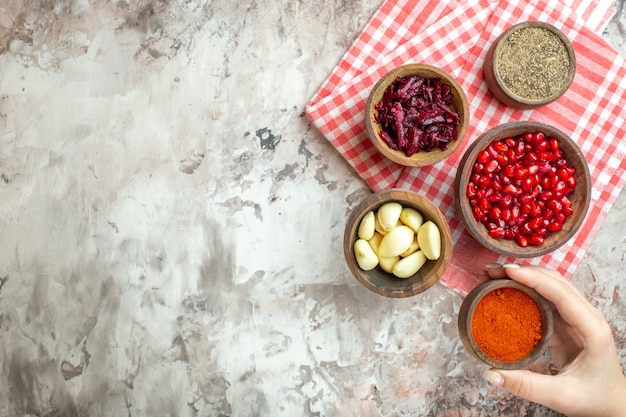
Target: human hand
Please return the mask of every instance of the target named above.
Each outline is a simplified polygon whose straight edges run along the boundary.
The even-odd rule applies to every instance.
[[[553,361],[560,371],[555,375],[545,375],[526,370],[508,370],[492,369],[485,371],[484,376],[486,380],[509,391],[514,394],[534,402],[539,403],[571,417],[613,417],[626,416],[626,380],[621,367],[611,329],[600,311],[592,306],[576,288],[556,271],[533,266],[514,265],[492,265],[487,268],[487,273],[491,279],[509,278],[533,288],[556,307],[554,318],[554,330],[550,345]]]

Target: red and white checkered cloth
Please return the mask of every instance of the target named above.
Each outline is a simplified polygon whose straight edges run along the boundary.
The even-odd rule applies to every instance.
[[[570,279],[626,181],[626,70],[625,60],[599,35],[615,11],[607,2],[596,0],[525,0],[515,1],[471,0],[442,2],[438,0],[386,0],[306,107],[306,111],[311,121],[336,148],[374,191],[395,187],[415,190],[431,199],[443,212],[451,226],[454,245],[452,261],[440,282],[462,294],[469,292],[479,281],[477,272],[488,262],[514,262],[480,246],[465,230],[454,208],[453,183],[458,163],[470,143],[488,129],[509,121],[530,120],[551,124],[569,134],[581,148],[589,165],[593,186],[592,199],[586,220],[576,236],[557,251],[527,262],[556,269]],[[430,167],[408,168],[397,165],[378,153],[366,135],[364,111],[369,92],[378,79],[396,66],[416,62],[435,65],[453,74],[465,90],[470,106],[470,126],[463,143],[448,159]],[[482,67],[487,49],[497,36],[514,24],[531,20],[549,22],[561,30],[573,44],[577,60],[577,74],[568,92],[557,101],[538,109],[522,111],[504,106],[488,92],[483,76]]]

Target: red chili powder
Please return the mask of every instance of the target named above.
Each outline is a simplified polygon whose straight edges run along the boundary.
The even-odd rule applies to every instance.
[[[504,362],[511,362],[523,358],[531,352],[542,338],[542,322],[541,313],[537,305],[528,294],[514,288],[500,288],[486,294],[478,303],[473,314],[471,323],[473,335],[477,344],[486,355],[496,360]]]

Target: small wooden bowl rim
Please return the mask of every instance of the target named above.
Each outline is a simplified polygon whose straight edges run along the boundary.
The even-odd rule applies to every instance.
[[[457,150],[463,141],[469,125],[469,104],[464,91],[456,79],[446,72],[436,67],[425,64],[408,64],[393,69],[381,78],[374,86],[368,98],[365,111],[367,132],[370,139],[379,152],[394,162],[405,166],[416,167],[432,165],[445,159]],[[435,149],[429,152],[418,152],[408,157],[403,151],[391,149],[380,137],[381,125],[374,120],[377,114],[375,106],[381,99],[387,88],[398,78],[407,75],[419,75],[426,78],[440,78],[441,82],[451,87],[453,98],[453,109],[460,115],[460,121],[457,127],[458,136],[455,141],[450,142],[446,150]]]
[[[519,103],[523,108],[533,108],[548,104],[556,100],[564,94],[569,88],[574,78],[576,71],[576,60],[574,51],[571,43],[567,37],[558,29],[552,25],[545,22],[535,21],[529,21],[516,24],[504,32],[496,41],[493,56],[493,74],[496,82],[502,91],[513,100]],[[510,90],[504,82],[498,69],[498,59],[500,50],[508,37],[513,33],[528,27],[534,27],[546,29],[558,36],[563,43],[567,51],[569,57],[570,65],[566,80],[563,86],[555,93],[550,96],[540,99],[530,99],[517,95]]]
[[[400,189],[391,189],[374,193],[369,196],[356,207],[349,216],[344,233],[344,254],[348,267],[356,279],[365,287],[373,292],[386,297],[397,298],[409,297],[423,292],[434,285],[442,276],[451,259],[452,251],[452,241],[450,228],[442,212],[429,200],[412,191]],[[398,278],[383,271],[378,265],[375,269],[368,271],[361,270],[356,261],[354,251],[354,242],[356,241],[358,228],[363,217],[371,210],[375,211],[384,203],[395,201],[406,207],[411,207],[419,211],[424,216],[424,221],[431,220],[436,224],[440,231],[442,242],[441,255],[438,260],[428,260],[424,266],[415,274],[408,278]]]
[[[542,296],[533,289],[513,280],[507,279],[500,279],[483,282],[473,289],[464,299],[461,305],[458,317],[458,330],[462,341],[466,349],[474,356],[492,367],[502,369],[520,369],[528,366],[542,356],[548,345],[553,333],[553,314],[549,302]],[[534,349],[526,356],[518,360],[511,362],[503,362],[490,357],[483,352],[475,341],[472,330],[472,316],[479,301],[487,294],[499,288],[514,288],[523,292],[532,298],[540,309],[542,320],[542,338]]]
[[[473,237],[487,248],[502,255],[518,258],[528,258],[541,256],[556,250],[573,237],[583,223],[590,204],[591,188],[591,179],[589,169],[582,152],[575,142],[565,133],[554,127],[543,123],[523,121],[503,124],[493,128],[476,139],[468,148],[461,160],[456,174],[454,187],[455,203],[456,208],[463,223]],[[574,210],[574,215],[568,217],[561,231],[550,233],[543,245],[521,247],[514,241],[502,239],[495,239],[489,236],[486,227],[481,223],[475,220],[465,193],[473,165],[479,152],[494,141],[510,136],[514,136],[531,131],[540,131],[547,135],[558,138],[561,148],[564,152],[569,163],[575,165],[577,184],[574,192],[570,197]]]

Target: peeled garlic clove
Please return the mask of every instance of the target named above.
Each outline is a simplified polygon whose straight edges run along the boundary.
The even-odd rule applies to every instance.
[[[399,220],[402,209],[402,205],[396,202],[390,202],[384,204],[378,209],[377,214],[377,218],[382,229],[388,231],[396,227]]]
[[[410,227],[402,225],[394,228],[387,233],[383,238],[378,249],[378,255],[382,257],[391,257],[398,256],[409,248],[413,242],[415,233]]]
[[[360,239],[369,240],[374,236],[375,228],[375,216],[373,211],[369,211],[363,218],[360,223],[357,234]]]
[[[388,273],[392,273],[393,267],[400,259],[399,255],[395,257],[379,257],[379,264],[381,268],[384,271]]]
[[[383,235],[378,232],[375,232],[374,235],[368,242],[377,256],[378,256],[379,247],[381,242],[383,238]]]
[[[384,230],[378,219],[377,215],[375,221],[375,231],[381,234],[381,235],[385,235],[387,232],[387,230]]]
[[[376,255],[370,245],[366,240],[362,239],[358,239],[354,244],[354,251],[356,260],[360,268],[366,271],[368,271],[374,268],[378,265],[379,261]]]
[[[439,258],[441,254],[441,239],[440,232],[435,223],[431,221],[428,221],[422,225],[418,231],[417,236],[418,242],[421,250],[428,259],[435,260]]]
[[[410,227],[417,232],[423,223],[423,218],[422,214],[418,211],[412,208],[408,207],[404,207],[401,212],[400,217],[400,221],[405,225]]]
[[[416,236],[413,240],[410,247],[399,256],[404,257],[406,257],[411,254],[415,252],[419,249],[419,244]]]
[[[426,263],[427,259],[423,252],[420,250],[402,259],[395,263],[392,269],[392,273],[399,278],[408,278],[415,274],[422,266]]]

